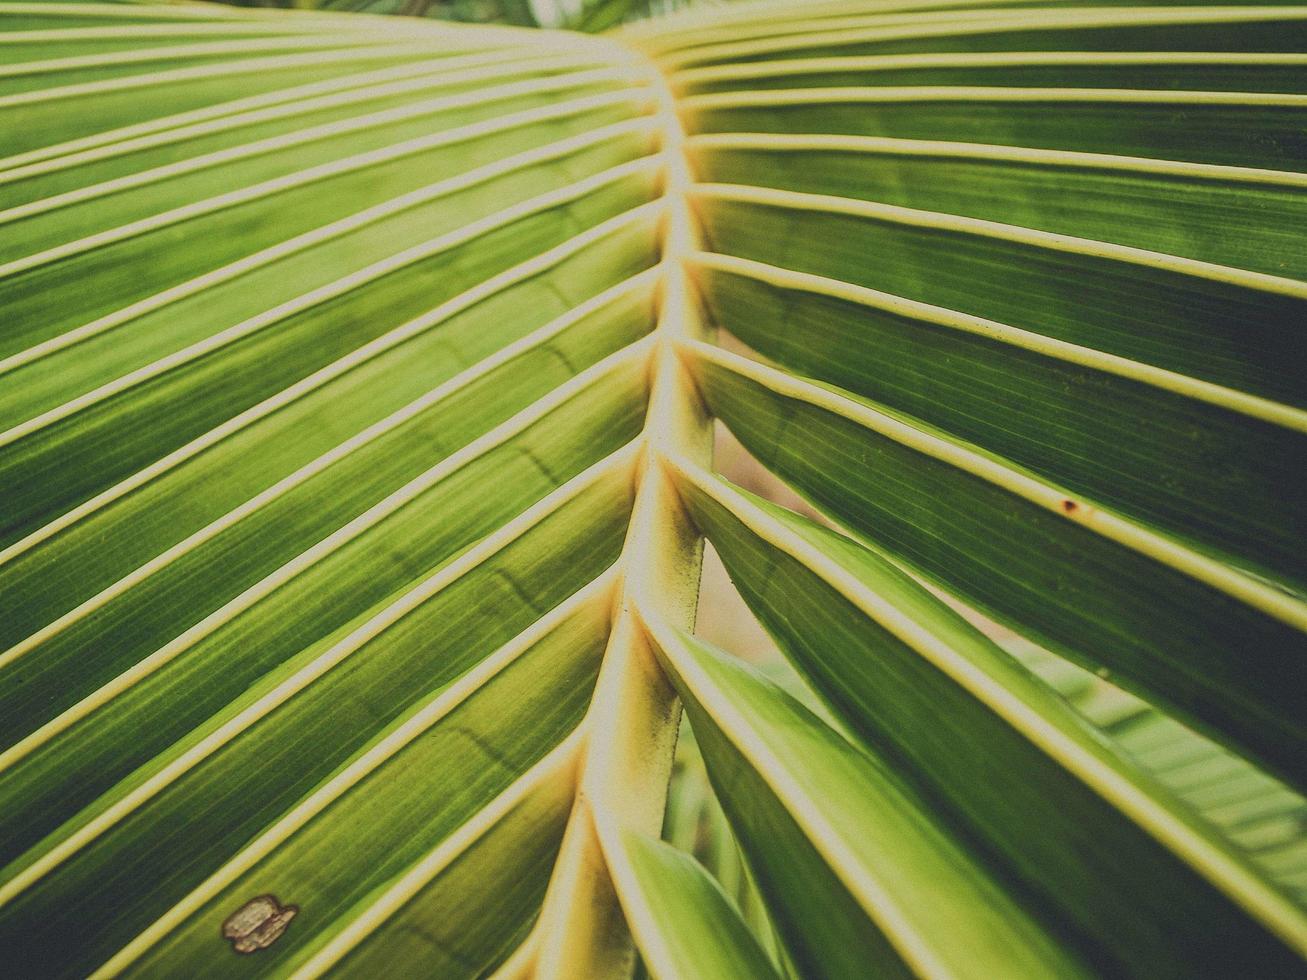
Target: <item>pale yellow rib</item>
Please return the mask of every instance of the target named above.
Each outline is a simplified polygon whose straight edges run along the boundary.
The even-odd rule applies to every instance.
[[[647,820],[640,820],[641,827],[625,813],[612,808],[591,805],[587,809],[605,868],[625,919],[626,925],[634,939],[642,960],[648,967],[652,977],[669,978],[678,977],[674,957],[668,949],[664,936],[633,867],[623,839],[623,831],[632,831],[653,839],[660,838],[660,828]],[[627,645],[645,645],[641,637],[633,636],[626,641]],[[627,718],[605,719],[610,724],[630,723]],[[643,655],[653,660],[652,652],[646,649]],[[638,792],[637,785],[629,789]],[[654,661],[655,670],[661,671]]]
[[[522,959],[515,970],[504,970],[506,976],[521,976],[538,980],[550,977],[601,976],[625,973],[630,967],[629,937],[588,813],[588,804],[577,794],[537,921],[523,947]],[[589,729],[582,723],[588,745]]]
[[[775,41],[795,35],[821,34],[838,29],[851,30],[870,27],[886,28],[930,22],[929,14],[914,10],[888,10],[870,14],[864,9],[856,12],[818,16],[811,18],[792,17],[781,20],[764,19],[751,25],[737,21],[724,25],[698,29],[679,39],[674,35],[635,36],[634,26],[629,32],[631,42],[667,68],[675,67],[680,57],[690,57],[700,51],[711,51],[721,47]],[[948,22],[968,22],[975,16],[993,16],[982,8],[974,14],[966,10],[947,10],[943,15]]]
[[[579,610],[596,603],[610,603],[616,580],[615,570],[609,570],[487,657],[421,707],[414,714],[250,842],[91,975],[106,978],[116,976],[220,892],[308,824],[327,807],[445,717]]]
[[[253,7],[230,8],[215,2],[162,4],[120,3],[69,3],[40,1],[20,3],[10,2],[0,3],[0,15],[13,14],[30,16],[35,13],[56,17],[70,16],[80,19],[95,17],[108,19],[149,18],[147,22],[160,21],[191,21],[215,34],[221,34],[232,25],[246,22],[286,20],[286,12],[280,9]],[[387,24],[387,19],[374,15],[303,9],[295,12],[294,21],[298,26],[327,25],[356,29],[363,25],[373,29],[407,33],[433,30],[430,23],[407,18],[403,22]],[[465,27],[471,30],[494,30],[489,26],[460,25],[455,30]]]
[[[552,32],[563,36],[555,39],[543,39],[537,36],[547,33],[527,28],[503,25],[441,22],[415,17],[397,17],[364,13],[302,9],[293,12],[294,23],[300,27],[333,27],[353,32],[365,30],[403,37],[426,37],[443,44],[461,41],[516,43],[526,46],[546,45],[579,47],[596,45],[593,37],[569,32]],[[285,10],[251,7],[229,9],[218,3],[140,5],[133,3],[0,3],[0,15],[15,14],[30,16],[36,13],[55,16],[119,18],[148,18],[154,21],[195,21],[215,34],[221,34],[234,23],[259,21],[276,22],[289,19]]]
[[[1068,512],[1064,504],[1071,498],[1064,492],[959,443],[942,438],[834,392],[762,364],[702,342],[687,342],[681,346],[687,357],[717,365],[727,371],[749,379],[780,396],[798,400],[848,420],[910,448],[980,478],[1015,495],[1226,594],[1290,626],[1307,631],[1307,606],[1306,602],[1083,499],[1073,498],[1077,506]]]
[[[287,34],[311,33],[315,30],[337,30],[342,21],[302,21],[297,18],[276,17],[265,20],[251,20],[201,21],[149,24],[136,24],[94,27],[42,27],[36,30],[0,30],[0,44],[46,44],[76,41],[138,41],[145,38],[202,38],[217,34]],[[42,14],[47,5],[30,8]],[[0,12],[0,26],[4,26],[3,12]],[[372,30],[376,24],[366,24]]]
[[[391,48],[395,55],[405,54],[415,59],[394,66],[368,70],[261,93],[94,133],[0,158],[0,183],[61,169],[89,159],[101,159],[100,155],[82,156],[90,150],[105,148],[105,157],[124,151],[120,149],[108,149],[109,144],[126,144],[145,136],[241,112],[371,83],[406,77],[435,69],[458,60],[468,65],[521,56],[514,49],[496,49],[459,56],[432,56],[427,44]],[[294,57],[296,65],[303,65],[309,57],[316,63],[338,63],[342,60],[334,51],[324,54]]]
[[[1119,757],[1089,735],[1082,718],[1063,701],[1014,671],[1004,682],[993,677],[890,602],[876,594],[828,554],[789,529],[717,477],[692,464],[669,464],[677,478],[692,484],[731,513],[761,539],[804,565],[863,613],[916,652],[1002,718],[1039,749],[1208,878],[1210,882],[1265,924],[1300,953],[1307,953],[1307,917],[1281,893],[1269,885],[1240,857],[1214,841],[1186,810],[1159,802],[1169,794],[1140,771],[1131,778]]]
[[[811,798],[758,736],[748,717],[738,711],[694,661],[681,651],[681,640],[658,614],[640,608],[637,621],[678,674],[754,771],[765,781],[831,871],[874,922],[907,965],[920,977],[947,979],[955,974],[935,956],[930,944],[918,934],[893,893],[858,861],[833,825],[825,817],[822,801]]]
[[[747,7],[732,3],[695,5],[679,11],[672,17],[651,18],[624,25],[616,32],[621,39],[649,52],[676,50],[715,43],[715,38],[739,39],[792,31],[795,24],[811,26],[832,19],[877,12],[882,16],[898,15],[907,16],[916,11],[955,7],[954,0],[870,0],[838,0],[834,2],[804,2],[801,17],[796,16],[796,6],[792,0],[751,0]],[[969,7],[1003,6],[1010,0],[970,0]],[[956,14],[965,14],[967,10],[958,10]]]
[[[0,671],[157,573],[352,454],[372,443],[526,352],[545,345],[584,318],[630,294],[651,289],[659,270],[651,269],[602,292],[444,382],[387,417],[371,425],[192,534],[1,654]],[[446,321],[454,314],[516,283],[532,277],[597,239],[589,235],[586,243],[569,242],[566,252],[555,249],[483,283],[421,318],[422,330]],[[403,339],[413,336],[410,330]]]
[[[671,78],[678,89],[710,82],[740,81],[761,78],[771,79],[796,75],[847,72],[873,72],[936,67],[964,68],[1015,67],[1034,65],[1069,66],[1163,65],[1307,66],[1307,55],[1298,53],[1081,51],[995,51],[816,57],[714,65],[677,72]]]
[[[526,939],[499,968],[489,975],[489,980],[529,980],[534,975],[536,958],[539,942],[539,927],[538,922]]]
[[[278,243],[138,301],[0,360],[0,374],[33,362],[208,289],[298,253],[326,243],[385,218],[511,172],[547,162],[616,137],[653,129],[651,119],[638,117],[527,150],[419,188]],[[541,112],[539,108],[485,120],[331,163],[333,174],[373,166],[386,161],[511,130],[550,119],[563,118],[622,101],[617,93],[560,102]],[[308,179],[321,179],[321,173]]]
[[[629,964],[631,956],[623,914],[628,902],[618,900],[622,885],[602,839],[604,831],[624,827],[658,837],[674,748],[678,710],[674,693],[632,622],[629,578],[643,571],[635,562],[647,555],[638,546],[650,516],[664,500],[649,500],[647,477],[658,469],[646,459],[639,485],[635,511],[620,565],[626,580],[615,602],[616,622],[606,650],[599,679],[584,724],[590,734],[579,779],[578,799],[567,828],[569,846],[560,854],[541,915],[543,932],[536,962],[537,979],[611,975]],[[647,556],[657,562],[665,561],[664,556]],[[694,555],[686,555],[687,562],[694,564]]]
[[[391,43],[390,34],[351,34],[314,36],[292,35],[276,38],[205,42],[189,45],[163,46],[125,51],[0,65],[0,78],[25,76],[199,57],[217,57],[263,51],[281,51],[326,48],[355,48]]]
[[[557,407],[606,376],[630,367],[647,354],[650,343],[647,339],[605,358],[457,451],[449,455],[335,531],[248,588],[158,650],[138,662],[0,754],[0,773],[15,765],[97,711],[293,580],[377,525],[447,477],[512,439]],[[621,451],[610,456],[604,465],[623,466]]]
[[[397,912],[452,863],[544,783],[572,779],[582,745],[582,731],[578,729],[486,807],[437,846],[376,899],[310,959],[290,975],[297,980],[309,980],[323,975]]]
[[[302,24],[296,19],[281,18],[264,20],[233,19],[219,23],[200,21],[165,23],[137,23],[133,25],[38,29],[11,31],[0,31],[0,46],[16,44],[92,41],[129,40],[163,37],[201,37],[213,34],[232,35],[293,35],[305,29],[340,27],[340,21],[325,23],[313,19]]]
[[[49,410],[0,434],[0,449],[140,384],[280,322],[289,316],[303,312],[414,263],[438,254],[530,215],[561,206],[613,183],[650,173],[657,158],[641,158],[612,168],[559,189],[532,198],[396,254],[270,309]]]
[[[27,218],[85,201],[220,166],[249,157],[279,152],[302,144],[327,139],[458,108],[498,102],[518,96],[583,87],[592,83],[625,81],[630,73],[603,68],[544,78],[535,78],[414,102],[371,113],[333,121],[226,148],[75,189],[0,211],[0,224]],[[257,114],[265,119],[293,116],[304,110],[343,105],[431,88],[441,83],[440,77],[421,77],[386,83],[365,93],[345,92],[316,99],[317,105],[276,107]],[[61,257],[85,249],[84,242],[93,241],[99,245],[144,222],[134,223],[63,245],[0,266],[0,275],[8,275],[51,259],[43,256]],[[459,81],[473,81],[521,74],[516,62],[506,62],[464,72]],[[222,195],[142,220],[156,221],[185,210],[229,197]],[[345,162],[339,160],[280,178],[286,180]],[[251,194],[276,182],[271,179],[232,193]],[[541,108],[547,111],[554,107],[546,103]]]
[[[622,889],[600,837],[614,827],[658,836],[679,714],[674,693],[631,618],[630,608],[640,595],[687,628],[693,625],[697,597],[701,539],[678,505],[674,490],[652,458],[665,453],[707,462],[711,452],[711,423],[676,353],[676,342],[708,336],[682,259],[699,245],[688,197],[692,179],[683,150],[684,134],[669,87],[654,65],[647,69],[656,95],[663,138],[667,207],[662,234],[662,294],[651,359],[651,395],[642,442],[646,454],[638,480],[632,518],[619,563],[624,577],[614,614],[615,623],[584,726],[605,736],[588,740],[579,778],[579,794],[541,914],[541,936],[535,962],[535,976],[560,980],[581,976],[602,976],[629,968],[630,954],[614,904],[613,888]]]
[[[1307,94],[1187,90],[979,86],[893,86],[825,87],[714,92],[688,96],[679,102],[686,112],[740,108],[781,106],[878,103],[958,102],[1150,104],[1188,106],[1203,105],[1301,107],[1307,106]]]
[[[294,384],[237,415],[70,511],[58,517],[0,552],[0,565],[28,551],[88,516],[150,482],[154,479],[297,399],[347,372],[397,342],[392,332],[301,379]],[[654,201],[613,218],[550,250],[551,264],[573,253],[568,246],[583,247],[622,227],[652,220],[662,209],[662,202]],[[520,266],[494,276],[433,310],[426,317],[448,317],[509,285]],[[419,329],[414,320],[396,330]],[[574,246],[578,239],[584,239],[579,246]],[[386,348],[371,346],[386,343]]]
[[[832,151],[1012,161],[1019,163],[1153,174],[1200,180],[1276,185],[1307,189],[1307,173],[1077,151],[1032,148],[979,143],[833,134],[751,133],[721,132],[692,135],[686,140],[687,152],[711,152],[721,150],[758,150],[772,152]]]
[[[729,41],[660,54],[660,61],[666,71],[700,62],[742,60],[786,50],[844,46],[863,42],[989,34],[1011,31],[1068,30],[1105,27],[1171,26],[1202,24],[1231,24],[1307,20],[1307,7],[1244,6],[1214,7],[1179,7],[1031,8],[1012,10],[982,10],[970,15],[965,11],[940,11],[899,18],[874,17],[862,18],[853,17],[823,23],[817,30],[805,31],[802,22],[791,25],[791,33],[752,40]]]
[[[0,887],[0,906],[6,904],[222,747],[459,578],[489,559],[551,514],[605,478],[622,472],[633,465],[636,447],[631,445],[610,455],[561,486],[425,579],[258,699],[42,855]]]
[[[39,161],[3,169],[11,161],[0,160],[0,185],[152,148],[168,145],[246,125],[328,106],[352,103],[355,98],[368,98],[396,91],[379,86],[422,78],[436,80],[451,72],[507,62],[530,69],[534,63],[519,52],[498,50],[445,58],[429,58],[240,99],[89,136],[37,152],[45,154]],[[536,62],[547,65],[559,62],[550,56]],[[413,54],[421,53],[421,48],[413,48]]]
[[[902,225],[948,231],[1028,245],[1052,251],[1149,267],[1219,283],[1295,298],[1307,299],[1307,283],[1300,280],[1251,271],[1144,249],[1011,225],[989,220],[827,195],[734,184],[701,184],[696,187],[695,196],[707,200],[721,200],[759,204],[798,211],[816,211],[849,215]]]
[[[1231,411],[1307,433],[1307,411],[1121,356],[1078,345],[995,321],[814,274],[798,272],[747,259],[716,253],[694,253],[686,258],[694,268],[717,270],[780,288],[834,298],[873,309],[985,337],[1052,358],[1122,377]]]
[[[409,57],[415,45],[397,44],[392,47],[383,48],[344,49],[259,57],[124,76],[43,88],[0,96],[0,109],[4,109],[84,96],[97,97],[105,94],[140,88],[159,87],[214,77],[237,76],[254,72],[280,71],[304,66]],[[37,159],[48,150],[43,147],[24,152],[20,157]]]

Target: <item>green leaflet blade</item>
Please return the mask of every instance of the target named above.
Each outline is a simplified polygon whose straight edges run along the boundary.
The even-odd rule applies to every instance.
[[[746,599],[802,672],[871,749],[952,810],[956,822],[996,851],[1013,876],[1027,881],[1041,894],[1033,908],[1066,916],[1071,927],[1091,935],[1103,959],[1136,974],[1166,969],[1176,962],[1175,936],[1187,934],[1195,971],[1231,956],[1226,970],[1280,973],[1296,958],[1261,922],[1245,920],[1242,906],[1300,942],[1307,936],[1307,919],[1258,879],[1161,789],[1105,748],[1084,722],[983,635],[888,561],[840,536],[719,482],[685,482],[681,484],[692,511],[711,539]]]
[[[659,980],[678,978],[761,980],[778,976],[771,962],[723,890],[694,859],[668,844],[628,831],[621,840],[640,890],[654,935],[642,935],[643,919],[635,917],[635,937],[650,973]]]
[[[802,706],[751,669],[689,637],[651,622],[652,635],[684,701],[716,790],[801,975],[819,977],[864,977],[869,969],[892,976],[998,971],[1007,976],[1077,975],[1084,969],[1070,952],[1060,950],[978,865],[967,860],[917,796],[870,756],[851,746]]]
[[[1073,659],[1110,669],[1127,687],[1134,687],[1278,770],[1286,779],[1303,786],[1307,678],[1301,602],[1184,549],[1147,528],[1121,519],[911,419],[703,345],[695,351],[695,372],[713,409],[757,457],[821,506],[897,559],[976,607]]]

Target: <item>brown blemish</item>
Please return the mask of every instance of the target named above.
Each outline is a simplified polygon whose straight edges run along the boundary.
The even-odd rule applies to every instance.
[[[1072,514],[1078,509],[1078,505],[1076,502],[1069,499],[1064,499],[1061,504],[1063,511],[1068,514]]]
[[[231,941],[234,951],[240,954],[249,954],[267,948],[284,933],[290,921],[299,911],[297,906],[289,905],[283,906],[276,897],[270,894],[254,897],[225,919],[222,928],[223,937]]]

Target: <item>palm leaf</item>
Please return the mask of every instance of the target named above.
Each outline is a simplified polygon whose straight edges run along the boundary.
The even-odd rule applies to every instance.
[[[1304,563],[1307,263],[1307,8],[839,1],[696,8],[599,37],[336,13],[94,3],[0,3],[0,944],[14,976],[434,975],[727,977],[1300,975],[1307,950],[1307,567]],[[753,667],[693,635],[705,540],[789,666]],[[714,425],[804,498],[805,515],[758,496],[758,474],[713,472]],[[682,704],[690,723],[670,812],[663,817]]]

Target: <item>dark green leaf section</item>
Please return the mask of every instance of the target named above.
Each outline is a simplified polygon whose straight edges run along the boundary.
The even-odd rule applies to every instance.
[[[1137,689],[1268,765],[1299,786],[1307,782],[1305,745],[1307,637],[1291,626],[1173,568],[1099,534],[1069,516],[1042,507],[999,486],[801,398],[778,393],[720,363],[699,358],[694,369],[709,404],[754,455],[821,507],[894,557],[989,614],[1079,662],[1111,670],[1123,685]]]
[[[132,967],[133,975],[264,976],[284,970],[316,949],[360,907],[486,806],[565,737],[586,709],[608,634],[609,596],[605,590],[572,610],[544,636],[341,795],[259,861],[212,896]],[[234,958],[221,938],[221,924],[248,896],[271,893],[300,906],[301,914],[292,931],[260,957]],[[427,698],[415,718],[450,690],[446,687]]]
[[[657,931],[659,949],[667,958],[657,960],[645,949],[645,963],[658,963],[650,969],[657,978],[702,978],[706,980],[765,980],[778,977],[776,969],[719,884],[691,857],[668,844],[629,831],[623,835],[623,844]]]
[[[1307,123],[1307,105],[1286,96],[1285,104],[1262,104],[1251,98],[1244,101],[1170,100],[1161,92],[1151,100],[1116,101],[1092,94],[1050,97],[1042,94],[1047,90],[1010,90],[1013,95],[997,96],[994,89],[951,88],[926,95],[909,90],[901,95],[870,87],[848,91],[848,99],[838,99],[821,89],[791,90],[772,105],[714,105],[709,95],[701,105],[690,99],[687,106],[695,112],[690,123],[696,132],[725,131],[791,133],[815,132],[928,140],[944,140],[1135,156],[1234,166],[1257,166],[1296,172],[1307,172],[1307,148],[1301,135]]]
[[[695,172],[704,181],[750,184],[841,197],[1002,222],[1006,224],[1145,249],[1278,276],[1307,278],[1307,251],[1302,245],[1300,230],[1307,221],[1307,184],[1286,175],[1281,183],[1237,179],[1237,174],[1162,173],[1135,166],[1112,167],[1087,155],[1042,161],[1037,154],[981,146],[971,151],[961,147],[871,139],[858,146],[838,148],[817,137],[811,144],[798,138],[792,145],[735,146],[708,142],[692,148]]]
[[[1137,976],[1200,973],[1291,976],[1298,957],[1170,849],[1192,836],[1215,848],[1212,835],[1185,825],[1188,819],[1161,789],[1103,747],[1086,724],[991,641],[888,561],[842,537],[760,499],[725,487],[720,498],[691,485],[685,490],[691,510],[714,544],[742,595],[799,669],[866,744],[951,816],[966,837],[983,843],[974,859],[991,861],[1004,876],[1029,888],[1031,911],[1045,915],[1055,930],[1088,938],[1101,969]],[[1171,840],[1160,841],[1081,780],[1105,772],[1164,817]],[[814,547],[848,574],[892,616],[879,621],[861,609],[792,549]],[[1031,740],[1031,735],[1068,745],[1078,775]],[[1004,703],[1019,702],[1036,720],[1025,733],[999,712]],[[989,700],[966,687],[970,676],[983,677]],[[766,522],[776,535],[765,539],[744,521]],[[945,668],[924,653],[943,648]]]
[[[776,59],[872,55],[1050,51],[1143,52],[1302,52],[1307,44],[1307,20],[1298,8],[1249,11],[1213,16],[1198,5],[1162,13],[1143,24],[1130,4],[1117,9],[1054,9],[1038,15],[1029,10],[976,11],[972,14],[944,10],[918,15],[904,12],[877,22],[872,18],[854,16],[843,21],[832,19],[808,32],[788,24],[778,37],[747,47],[729,42],[692,51],[684,60],[688,64],[742,63]]]
[[[339,643],[356,647],[343,661],[207,755],[7,904],[0,916],[0,932],[13,960],[49,975],[82,975],[119,949],[392,722],[404,716],[427,693],[450,682],[595,577],[617,558],[629,514],[631,475],[625,467],[608,471],[521,535],[469,569],[372,638],[358,643],[350,635],[401,595],[393,594],[285,662],[209,719],[183,719],[180,708],[231,682],[222,671],[203,670],[198,689],[171,688],[169,720],[198,726],[112,791],[118,798]],[[12,813],[24,813],[37,824],[52,812],[45,806],[25,806],[19,790],[5,786]],[[146,730],[139,723],[116,729],[118,751],[138,744]],[[76,745],[85,751],[93,735],[103,744],[116,732],[103,718]],[[317,625],[300,597],[299,615],[285,632]],[[77,784],[36,778],[37,791],[69,790]],[[68,921],[79,922],[79,942],[65,943],[63,934]],[[266,649],[274,638],[260,629],[258,644]],[[34,776],[31,766],[16,771],[21,778]],[[563,714],[573,720],[579,698]],[[24,854],[25,864],[45,847]]]
[[[792,60],[757,63],[746,73],[729,71],[721,73],[689,71],[673,79],[685,95],[735,91],[767,91],[793,88],[963,86],[1029,88],[1085,88],[1292,93],[1307,93],[1304,69],[1307,65],[1290,54],[1284,62],[1270,61],[1265,55],[1255,54],[1223,60],[1199,54],[1185,61],[1162,55],[1141,54],[1131,60],[1117,53],[1104,53],[1093,62],[1044,53],[1015,52],[985,61],[975,55],[939,56],[875,56],[841,59],[818,59],[804,65]]]
[[[658,635],[657,640],[703,751],[709,774],[800,977],[916,976],[924,972],[985,974],[993,969],[1007,976],[1077,976],[1085,969],[1068,949],[1057,947],[939,824],[925,802],[873,757],[852,746],[806,708],[750,668],[689,637]]]
[[[1224,553],[1225,560],[1241,563],[1307,591],[1306,515],[1285,504],[1296,495],[1307,466],[1307,434],[1133,380],[950,325],[947,311],[877,309],[875,295],[864,304],[818,292],[820,281],[805,291],[708,265],[699,276],[716,322],[758,351],[800,374],[829,382],[920,419],[1117,510]]]
[[[1157,709],[1083,669],[1010,633],[995,641],[1057,691],[1125,753],[1214,826],[1268,878],[1294,897],[1300,907],[1307,907],[1307,850],[1302,841],[1302,828],[1307,825],[1307,801],[1303,796]]]
[[[840,280],[982,318],[1298,406],[1307,405],[1307,353],[1296,327],[1307,314],[1307,300],[1298,289],[1286,293],[1169,268],[1142,256],[1133,259],[1103,254],[1090,242],[1059,245],[1009,227],[984,227],[932,213],[859,213],[830,198],[813,198],[802,209],[746,200],[715,199],[701,211],[714,250]]]

